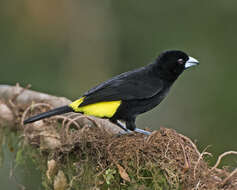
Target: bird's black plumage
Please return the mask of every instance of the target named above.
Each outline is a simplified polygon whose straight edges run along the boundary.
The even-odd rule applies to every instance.
[[[140,114],[150,110],[159,104],[164,98],[172,85],[182,72],[187,68],[198,64],[197,60],[188,56],[187,54],[181,51],[176,50],[172,50],[163,52],[155,61],[155,62],[144,67],[120,74],[103,83],[102,83],[88,91],[83,95],[83,99],[78,106],[72,108],[74,111],[79,110],[83,113],[83,109],[77,109],[78,108],[83,108],[86,106],[95,104],[100,102],[104,102],[121,101],[121,103],[116,109],[113,115],[108,117],[111,121],[118,124],[117,120],[122,120],[126,122],[126,127],[131,130],[134,130],[136,128],[135,123],[136,116]],[[56,113],[51,111],[54,115]],[[28,121],[24,122],[28,124]],[[63,111],[60,109],[61,113]],[[30,120],[31,122],[35,120]],[[44,117],[48,114],[44,115]]]

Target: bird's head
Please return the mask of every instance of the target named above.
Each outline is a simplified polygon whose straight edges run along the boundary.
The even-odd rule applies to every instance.
[[[156,65],[158,66],[158,71],[161,76],[169,80],[174,80],[185,70],[191,67],[198,65],[200,63],[194,58],[189,56],[185,53],[183,51],[175,50],[171,50],[163,52],[159,55],[156,61]]]

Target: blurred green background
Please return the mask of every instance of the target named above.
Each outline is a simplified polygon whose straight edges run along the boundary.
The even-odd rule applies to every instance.
[[[138,117],[137,123],[139,127],[157,129],[161,126],[172,128],[196,141],[202,151],[209,144],[209,151],[216,155],[228,150],[236,150],[237,146],[236,136],[237,132],[236,122],[237,96],[236,80],[237,58],[236,50],[237,38],[237,1],[233,0],[225,1],[221,0],[199,1],[182,0],[176,1],[160,1],[155,0],[145,1],[132,0],[128,1],[117,1],[49,0],[34,1],[28,0],[19,1],[13,0],[9,1],[3,0],[0,3],[0,84],[14,84],[18,82],[22,85],[32,84],[32,89],[60,96],[64,96],[73,100],[95,85],[106,80],[115,75],[144,65],[154,60],[161,51],[169,49],[178,49],[183,50],[200,61],[200,66],[185,72],[177,81],[171,90],[167,98],[155,109]]]

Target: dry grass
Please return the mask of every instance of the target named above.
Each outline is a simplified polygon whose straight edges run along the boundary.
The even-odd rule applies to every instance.
[[[72,114],[67,117],[55,117],[42,122],[24,126],[24,134],[29,143],[37,146],[44,150],[51,149],[50,153],[51,157],[61,163],[65,163],[65,156],[72,155],[77,165],[83,162],[87,161],[93,164],[96,169],[94,176],[96,186],[102,186],[105,182],[99,177],[107,176],[106,172],[110,171],[109,168],[115,168],[119,178],[112,178],[111,183],[123,183],[124,185],[145,183],[142,185],[154,188],[185,189],[191,190],[208,189],[237,189],[237,170],[231,171],[217,168],[223,156],[230,154],[237,154],[233,151],[229,152],[220,156],[215,166],[211,168],[203,158],[211,154],[205,151],[200,153],[195,145],[189,138],[177,133],[175,130],[162,128],[158,131],[153,131],[150,137],[135,133],[127,135],[111,135],[100,127],[96,120],[90,117],[76,114]],[[45,105],[38,104],[38,106],[34,106],[34,110],[28,108],[23,114],[22,120],[30,114],[45,110]],[[61,120],[62,125],[60,129],[57,120]],[[81,172],[78,176],[74,176],[73,180],[81,175]],[[42,141],[47,141],[47,147]],[[55,145],[57,145],[50,148],[51,144]],[[116,176],[113,172],[111,175]],[[43,148],[40,146],[44,144]]]

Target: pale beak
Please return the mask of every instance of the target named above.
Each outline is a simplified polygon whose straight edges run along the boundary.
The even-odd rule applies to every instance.
[[[187,69],[191,67],[195,66],[199,64],[198,60],[194,59],[196,58],[190,57],[189,58],[185,64],[185,69]]]

